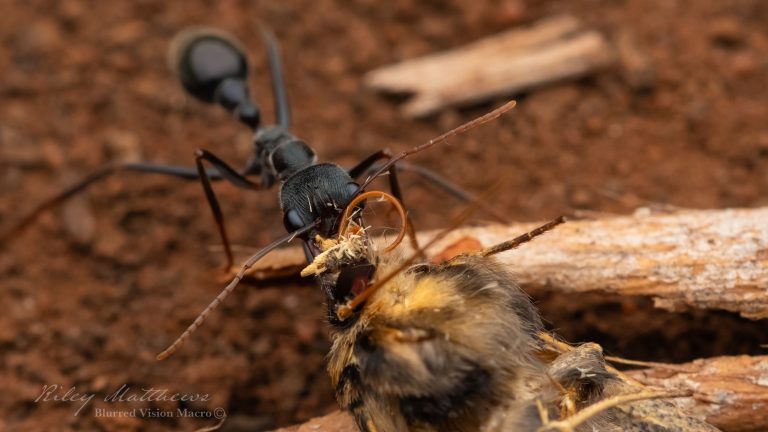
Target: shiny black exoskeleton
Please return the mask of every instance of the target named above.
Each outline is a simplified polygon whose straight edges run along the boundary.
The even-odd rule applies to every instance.
[[[248,85],[248,62],[239,42],[221,31],[208,28],[193,28],[180,33],[172,43],[169,60],[181,83],[188,93],[201,101],[220,105],[254,131],[253,152],[242,169],[235,169],[206,149],[195,150],[195,168],[142,162],[107,165],[37,206],[10,229],[0,235],[0,241],[5,242],[29,225],[44,212],[80,192],[90,185],[116,172],[127,171],[159,174],[200,181],[217,225],[227,259],[227,268],[233,265],[233,258],[220,207],[210,182],[224,180],[240,188],[261,190],[280,184],[280,201],[285,228],[293,235],[284,237],[284,242],[297,236],[303,240],[309,262],[320,251],[310,240],[317,234],[327,237],[335,236],[339,218],[348,203],[376,176],[387,173],[392,195],[403,201],[397,178],[397,170],[409,170],[461,200],[470,201],[472,196],[426,168],[400,161],[407,154],[393,155],[384,149],[374,153],[350,169],[344,169],[333,163],[318,163],[317,155],[309,145],[289,132],[290,112],[283,80],[277,43],[269,32],[262,32],[266,45],[273,86],[277,125],[262,126],[260,108],[250,97]],[[277,246],[279,242],[267,247],[265,253]],[[355,179],[361,179],[362,189]],[[205,168],[206,163],[213,167]]]

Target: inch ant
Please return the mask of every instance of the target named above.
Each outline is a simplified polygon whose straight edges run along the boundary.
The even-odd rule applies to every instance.
[[[343,215],[353,200],[360,201],[371,181],[387,173],[391,193],[387,199],[400,209],[403,230],[407,230],[415,251],[419,250],[412,224],[402,205],[403,198],[397,175],[398,171],[411,171],[460,200],[471,202],[497,219],[505,221],[493,208],[429,169],[401,161],[409,156],[446,141],[456,135],[492,120],[516,106],[513,101],[410,150],[395,154],[387,150],[377,151],[348,170],[333,163],[319,163],[315,151],[306,143],[290,133],[290,112],[283,80],[280,56],[276,40],[269,32],[261,31],[266,47],[273,88],[277,125],[262,126],[259,106],[250,98],[248,84],[248,63],[240,43],[221,31],[203,28],[185,30],[175,38],[171,47],[171,59],[181,84],[190,95],[203,102],[220,105],[254,132],[253,153],[243,169],[237,170],[206,149],[195,150],[195,168],[141,162],[106,165],[75,184],[40,204],[0,238],[0,244],[13,237],[30,225],[43,213],[86,189],[90,185],[120,171],[129,171],[167,175],[183,179],[200,181],[218,229],[226,256],[228,269],[232,268],[234,260],[221,209],[212,187],[212,182],[224,180],[239,188],[257,190],[267,189],[280,182],[279,198],[285,228],[289,232],[255,253],[241,268],[232,281],[169,348],[159,355],[158,359],[166,358],[173,353],[237,285],[247,269],[272,250],[297,238],[301,239],[307,260],[310,264],[323,250],[315,239],[336,237],[347,216]],[[364,263],[343,271],[335,291],[346,292],[351,284],[369,281],[375,269],[375,263]],[[353,218],[361,222],[357,212]],[[360,185],[356,181],[364,176]]]
[[[303,239],[319,234],[329,238],[338,226],[337,220],[345,205],[375,178],[386,171],[393,196],[402,202],[403,198],[397,175],[397,171],[410,171],[462,201],[473,201],[497,220],[504,222],[504,218],[491,207],[436,173],[424,167],[405,162],[395,163],[406,156],[395,157],[389,150],[379,150],[348,170],[332,163],[319,163],[315,151],[306,143],[290,133],[290,111],[283,78],[279,49],[275,37],[267,31],[263,31],[272,83],[277,125],[262,126],[259,106],[250,98],[247,81],[249,67],[241,44],[223,31],[207,28],[193,28],[181,32],[172,42],[169,56],[178,78],[188,94],[205,103],[217,104],[236,116],[239,121],[254,131],[253,152],[243,169],[237,170],[209,151],[202,149],[195,150],[195,168],[141,162],[106,165],[40,204],[5,233],[0,235],[0,244],[10,240],[31,224],[43,213],[86,189],[90,185],[118,172],[125,171],[159,174],[190,180],[200,181],[218,229],[229,270],[233,265],[233,256],[221,209],[210,182],[224,180],[239,188],[257,190],[269,189],[278,181],[281,186],[279,198],[285,227],[290,232],[301,231]],[[304,241],[305,255],[310,262],[318,252],[311,243]],[[367,176],[362,188],[354,181],[375,170],[380,172]],[[381,161],[389,161],[376,170]],[[308,233],[310,224],[316,232]],[[206,170],[205,163],[213,167]]]

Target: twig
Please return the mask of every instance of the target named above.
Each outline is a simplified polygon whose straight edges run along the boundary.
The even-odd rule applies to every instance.
[[[615,59],[614,50],[598,32],[586,30],[574,17],[561,16],[543,20],[528,28],[510,30],[452,50],[409,60],[372,71],[365,78],[365,84],[372,89],[397,93],[413,93],[414,97],[403,108],[404,115],[418,117],[428,115],[448,106],[474,103],[496,97],[515,94],[528,89],[556,81],[578,78],[610,64]]]
[[[635,215],[591,220],[575,220],[522,249],[499,255],[496,259],[508,265],[516,274],[520,283],[527,287],[538,287],[565,293],[599,291],[631,296],[649,296],[654,298],[656,306],[674,311],[689,308],[722,309],[735,312],[752,319],[768,318],[768,223],[768,208],[695,211],[678,211],[661,214],[638,210]],[[537,226],[533,224],[494,225],[456,230],[426,252],[428,256],[435,255],[460,238],[474,238],[481,246],[486,247],[508,240]],[[304,260],[301,250],[297,248],[292,254],[281,250],[280,262],[270,262],[268,268],[256,265],[255,272],[262,277],[289,268],[301,268]],[[417,235],[422,245],[434,236],[434,232],[424,232]]]

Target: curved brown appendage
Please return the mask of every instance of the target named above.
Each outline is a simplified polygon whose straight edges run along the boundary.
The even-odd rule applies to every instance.
[[[451,225],[441,231],[428,242],[411,255],[408,259],[404,260],[395,270],[385,275],[360,293],[344,305],[339,306],[336,311],[337,317],[342,321],[349,317],[353,313],[354,309],[361,305],[377,291],[382,286],[388,282],[407,268],[420,257],[424,256],[425,251],[441,240],[447,235],[462,225],[474,212],[477,208],[475,205],[464,210],[458,217],[453,220]]]
[[[349,223],[352,213],[357,205],[367,199],[376,197],[390,202],[397,211],[401,219],[401,229],[396,239],[384,249],[387,253],[395,249],[402,241],[408,229],[408,219],[405,210],[399,200],[393,196],[385,192],[379,191],[369,191],[356,196],[347,206],[344,211],[339,229],[339,237],[345,235],[349,227]]]

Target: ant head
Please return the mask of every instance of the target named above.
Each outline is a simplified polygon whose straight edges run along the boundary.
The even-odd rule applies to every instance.
[[[283,210],[285,227],[290,232],[319,220],[315,230],[309,232],[307,237],[311,238],[318,234],[325,238],[335,235],[339,227],[339,219],[347,204],[359,187],[345,170],[334,164],[324,163],[307,167],[286,178],[281,188],[280,197],[281,206]]]
[[[241,121],[255,128],[259,125],[259,110],[250,98],[247,84],[248,66],[244,51],[235,39],[223,32],[208,28],[192,28],[182,32],[174,38],[169,51],[169,62],[187,92],[202,101],[209,103],[218,103],[229,111],[236,112]]]

